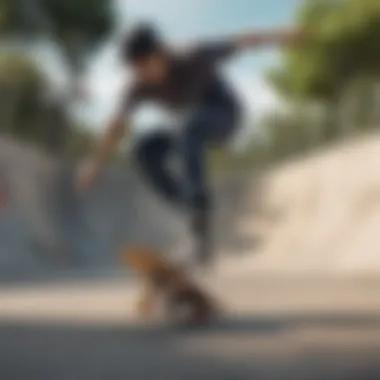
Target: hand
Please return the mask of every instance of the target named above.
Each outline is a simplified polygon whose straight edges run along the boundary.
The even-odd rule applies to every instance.
[[[99,166],[95,161],[90,159],[83,162],[78,169],[75,178],[75,187],[79,192],[83,192],[89,189],[96,183],[99,178],[101,170]]]

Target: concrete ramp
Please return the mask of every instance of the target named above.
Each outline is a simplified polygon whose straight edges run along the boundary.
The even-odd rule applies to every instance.
[[[121,245],[143,244],[179,256],[189,253],[190,249],[186,226],[186,215],[175,211],[159,201],[141,181],[140,177],[128,166],[121,165],[109,168],[95,188],[83,195],[77,194],[73,187],[74,165],[57,161],[33,148],[10,139],[1,139],[0,144],[0,183],[7,199],[0,211],[0,280],[9,278],[20,279],[43,275],[56,276],[58,270],[67,273],[74,271],[80,275],[91,274],[107,275],[116,271],[115,253]],[[218,207],[216,232],[221,238],[215,239],[230,252],[239,251],[242,245],[247,245],[246,239],[230,226],[235,226],[234,220],[244,208],[243,203],[244,197],[242,191],[247,194],[245,180],[240,183],[232,179],[227,181],[220,187],[218,204],[224,207]],[[62,270],[58,268],[55,259],[62,256],[68,259]]]
[[[380,274],[380,139],[379,135],[373,135],[336,146],[304,159],[285,165],[267,173],[262,179],[262,185],[265,189],[260,200],[260,204],[265,213],[240,220],[240,230],[260,233],[262,244],[255,252],[248,252],[243,262],[235,263],[237,270],[247,270],[253,272],[267,272],[289,274],[358,275]]]
[[[215,220],[215,236],[221,270],[242,273],[268,273],[286,275],[371,275],[380,273],[380,135],[373,135],[339,145],[264,173],[259,178],[250,174],[236,173],[215,182],[215,192],[217,196]],[[178,213],[158,201],[130,168],[121,165],[109,168],[96,188],[82,197],[75,193],[72,184],[73,165],[58,162],[43,154],[14,141],[2,140],[0,144],[0,165],[1,183],[8,197],[8,202],[0,208],[0,279],[26,278],[31,274],[57,273],[57,265],[45,259],[63,251],[69,259],[69,267],[82,275],[86,273],[105,275],[116,272],[115,253],[122,244],[143,244],[179,256],[190,252],[185,215]]]
[[[171,236],[176,231],[164,207],[155,202],[132,172],[123,168],[111,169],[106,173],[97,187],[82,197],[75,193],[72,182],[74,165],[59,162],[37,150],[14,141],[2,139],[0,143],[0,183],[5,199],[0,211],[0,278],[15,277],[22,277],[29,273],[47,273],[49,268],[54,270],[55,255],[68,255],[72,267],[79,270],[104,272],[115,267],[112,253],[122,243],[135,244],[145,242],[161,248],[162,243],[170,244]],[[154,219],[159,215],[159,223]]]

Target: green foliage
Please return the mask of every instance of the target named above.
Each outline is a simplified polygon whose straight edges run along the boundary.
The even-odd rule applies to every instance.
[[[52,27],[56,40],[61,44],[72,66],[75,67],[81,64],[82,57],[92,52],[108,35],[113,27],[114,21],[113,2],[109,0],[45,0],[41,0],[40,3],[48,19],[52,20]]]
[[[378,129],[380,122],[380,112],[376,118],[371,120],[371,102],[373,98],[369,92],[368,81],[364,80],[355,81],[349,91],[353,93],[353,102],[348,104],[348,117],[343,119],[342,124],[338,124],[337,109],[329,105],[315,107],[309,104],[299,104],[290,108],[286,112],[274,111],[263,120],[261,127],[267,133],[252,142],[246,151],[238,155],[232,154],[225,150],[212,152],[209,157],[212,170],[220,172],[235,170],[245,170],[260,169],[298,157],[304,156],[317,149],[340,141],[344,139],[363,134],[370,130]]]
[[[28,26],[22,12],[22,2],[19,0],[0,0],[0,33],[3,38],[13,34],[19,31],[26,31]]]
[[[19,54],[4,54],[0,56],[0,117],[1,129],[19,135],[28,135],[29,129],[25,127],[26,123],[30,124],[33,123],[35,112],[39,105],[40,95],[46,86],[45,78],[39,69],[23,55]]]
[[[86,59],[112,31],[115,21],[114,4],[113,0],[0,0],[0,30],[1,36],[4,40],[14,37],[21,37],[27,41],[37,40],[41,37],[47,38],[58,44],[64,55],[68,67],[71,71],[71,90],[76,90],[76,82],[80,74]],[[49,95],[44,97],[48,91],[45,75],[24,55],[7,54],[0,58],[0,131],[10,133],[18,137],[35,142],[56,152],[66,145],[65,150],[71,155],[77,156],[88,150],[92,140],[92,136],[69,120],[67,99],[49,99]]]
[[[46,85],[44,75],[40,69],[35,65],[23,54],[16,54],[18,53],[9,54],[0,54],[0,87],[3,91],[6,89],[11,90],[34,91],[36,92]]]
[[[84,129],[70,123],[65,105],[57,100],[51,99],[44,75],[35,64],[24,55],[15,53],[0,55],[0,132],[10,134],[25,141],[34,143],[54,153],[58,153],[66,149],[68,154],[75,157],[87,152],[92,142],[92,136]]]
[[[72,70],[80,69],[84,58],[90,53],[106,38],[113,28],[115,17],[114,13],[113,2],[108,0],[0,0],[0,32],[3,38],[15,35],[21,35],[27,38],[34,38],[41,35],[53,38],[61,47],[67,58]]]
[[[376,0],[311,0],[304,3],[299,12],[297,22],[300,28],[305,31],[306,39],[304,45],[296,48],[287,48],[284,52],[283,65],[269,74],[270,80],[280,92],[298,98],[334,99],[352,78],[364,75],[380,76],[380,51],[379,47],[380,35],[380,2]]]

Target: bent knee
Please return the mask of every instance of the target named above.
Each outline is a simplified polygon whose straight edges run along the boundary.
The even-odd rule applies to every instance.
[[[154,164],[158,162],[163,160],[171,150],[173,145],[172,139],[168,134],[162,133],[155,133],[144,137],[138,140],[135,144],[132,149],[132,156],[134,161],[139,165],[144,166]]]

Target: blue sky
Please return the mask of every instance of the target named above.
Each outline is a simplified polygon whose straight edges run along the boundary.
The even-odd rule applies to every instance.
[[[232,35],[236,33],[262,28],[290,27],[297,4],[302,0],[116,0],[119,26],[122,31],[141,20],[152,20],[158,24],[166,38],[178,44],[200,40]],[[117,105],[117,100],[126,75],[117,60],[115,40],[111,39],[96,56],[90,69],[87,80],[87,85],[92,96],[90,102],[82,111],[96,128],[101,128]],[[276,97],[265,82],[264,75],[265,69],[276,63],[277,57],[275,51],[266,50],[258,52],[244,54],[229,64],[226,68],[226,74],[228,78],[243,98],[249,115],[260,113],[273,106],[276,101]],[[141,123],[148,123],[158,118],[153,109],[142,111]]]

